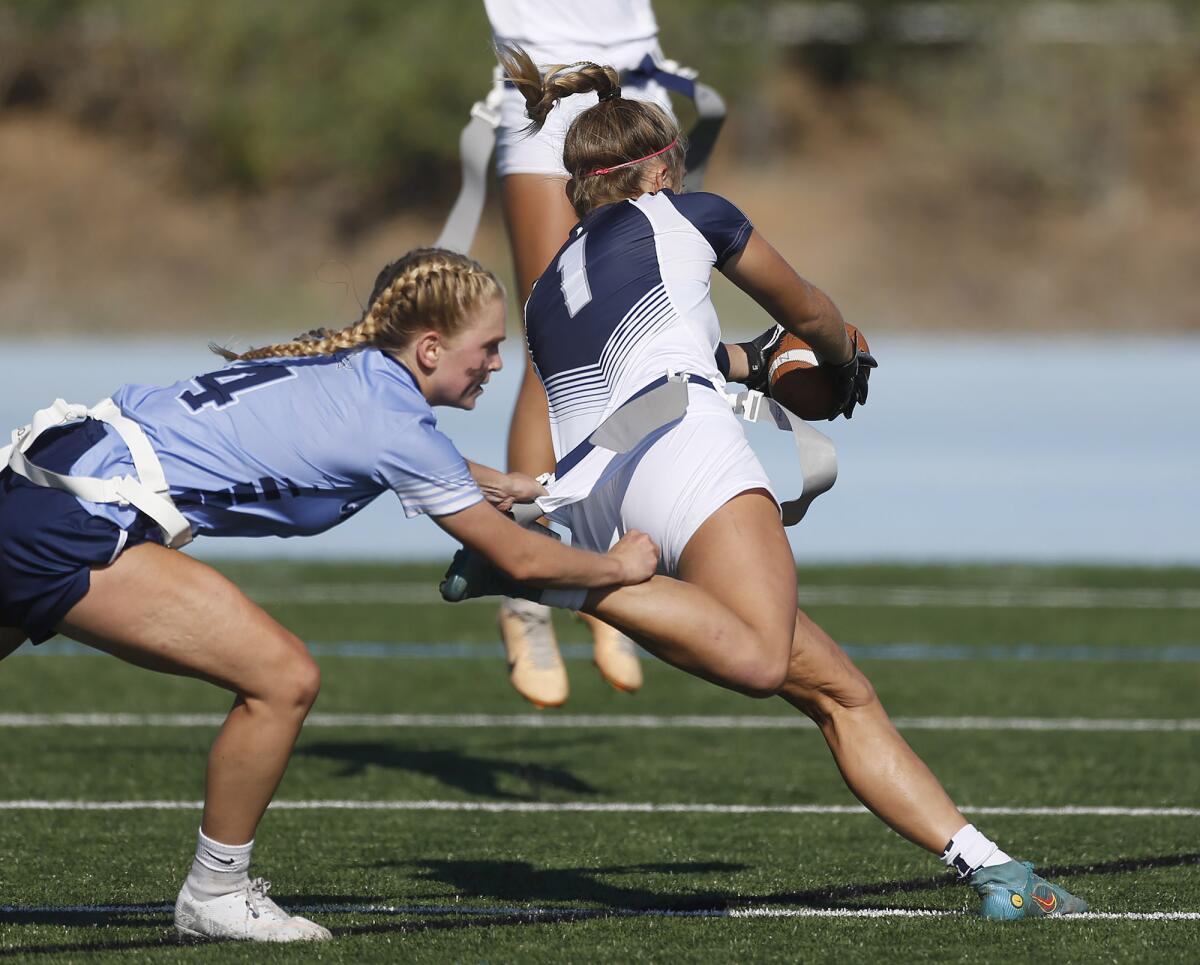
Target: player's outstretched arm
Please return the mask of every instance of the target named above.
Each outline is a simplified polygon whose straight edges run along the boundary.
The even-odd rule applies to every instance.
[[[483,556],[494,566],[517,581],[537,586],[571,588],[592,588],[631,585],[643,582],[653,575],[658,564],[659,549],[645,534],[634,531],[628,533],[605,554],[576,549],[521,526],[484,501],[459,512],[432,518],[440,527],[461,543]]]
[[[851,360],[856,353],[846,332],[841,313],[826,294],[800,276],[782,256],[756,231],[752,231],[746,246],[723,266],[722,272],[759,304],[785,329],[810,344],[822,364],[841,365]]]

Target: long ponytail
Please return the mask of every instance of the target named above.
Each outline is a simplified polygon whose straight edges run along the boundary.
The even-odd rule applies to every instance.
[[[580,114],[573,122],[565,138],[563,163],[571,177],[567,187],[568,197],[580,218],[597,206],[641,194],[645,167],[638,159],[660,158],[675,171],[677,181],[682,179],[686,142],[672,118],[657,105],[622,97],[619,76],[614,69],[589,62],[550,66],[543,75],[526,51],[514,44],[497,48],[497,56],[507,79],[511,81],[525,98],[531,130],[539,130],[558,101],[574,94],[596,92],[600,101]]]

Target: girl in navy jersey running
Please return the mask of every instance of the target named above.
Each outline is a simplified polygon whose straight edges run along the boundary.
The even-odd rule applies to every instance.
[[[893,727],[869,681],[830,637],[797,608],[795,564],[782,526],[778,501],[721,390],[727,377],[740,382],[762,373],[760,342],[724,347],[709,295],[710,271],[715,267],[767,310],[779,325],[807,341],[839,387],[841,415],[865,401],[871,359],[850,342],[840,313],[826,295],[800,277],[733,204],[715,194],[678,194],[684,150],[677,125],[656,106],[623,98],[616,71],[593,64],[573,64],[542,75],[523,50],[509,47],[500,60],[525,97],[533,127],[542,124],[561,98],[594,91],[599,102],[578,115],[565,137],[566,192],[580,220],[533,290],[524,314],[530,354],[547,391],[557,477],[537,504],[571,529],[576,545],[603,550],[631,530],[645,531],[661,547],[661,574],[636,587],[579,591],[572,604],[617,626],[665,661],[730,689],[761,698],[778,694],[818,724],[852,793],[889,826],[957,870],[982,895],[985,916],[1006,919],[1084,911],[1086,904],[1012,859],[966,821],[937,780]],[[673,378],[685,380],[686,412],[671,414],[625,452],[595,444],[591,433],[626,403]]]
[[[434,249],[412,252],[381,271],[362,319],[340,331],[225,356],[236,364],[166,387],[126,386],[92,409],[60,403],[39,413],[0,458],[0,660],[30,638],[37,644],[56,632],[152,670],[205,679],[235,694],[234,704],[209,754],[203,817],[193,864],[176,902],[175,924],[180,936],[280,942],[330,938],[325,927],[287,914],[267,896],[267,884],[248,875],[254,832],[281,779],[302,723],[318,695],[319,669],[303,644],[212,568],[163,546],[182,547],[194,536],[310,535],[330,528],[392,489],[410,516],[429,514],[441,528],[515,576],[549,587],[613,585],[643,581],[653,573],[658,552],[646,537],[636,533],[604,555],[581,551],[524,530],[499,511],[544,491],[530,478],[467,463],[436,426],[432,405],[472,409],[491,373],[500,368],[499,345],[505,335],[505,294],[492,274],[464,256]]]

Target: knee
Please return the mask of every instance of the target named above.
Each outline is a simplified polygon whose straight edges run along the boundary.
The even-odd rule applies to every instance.
[[[788,676],[788,660],[786,654],[764,649],[753,654],[743,662],[739,669],[737,691],[745,695],[757,699],[764,699],[778,694],[785,684]]]
[[[288,634],[284,654],[276,662],[269,676],[271,680],[268,699],[277,706],[299,711],[306,714],[316,701],[321,685],[321,674],[319,666],[299,639]]]
[[[824,682],[809,691],[804,710],[819,724],[829,721],[842,712],[868,710],[879,705],[879,699],[871,682],[856,668],[852,667],[849,672],[835,679]]]
[[[314,704],[319,694],[321,685],[321,672],[319,666],[311,656],[305,653],[303,661],[299,661],[293,675],[292,683],[294,704],[307,712]]]

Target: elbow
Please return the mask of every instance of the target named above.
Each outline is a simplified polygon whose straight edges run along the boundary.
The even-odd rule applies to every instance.
[[[501,558],[493,560],[494,564],[508,576],[516,581],[524,583],[537,581],[542,574],[537,564],[537,554],[533,552],[525,545],[526,540],[522,539],[514,546],[508,548]]]

